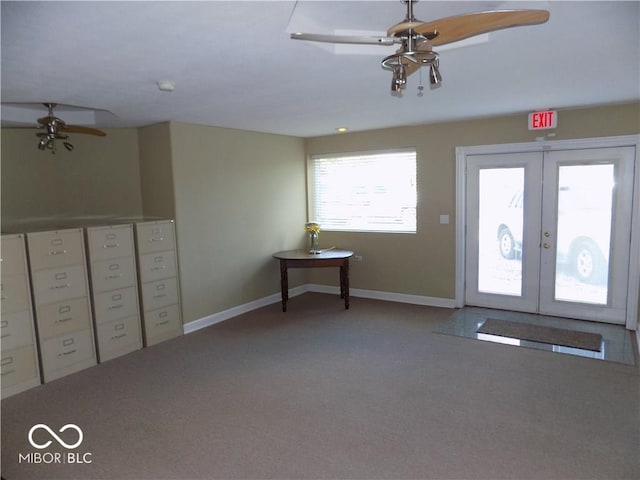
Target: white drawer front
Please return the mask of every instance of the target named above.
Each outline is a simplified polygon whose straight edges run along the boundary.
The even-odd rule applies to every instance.
[[[102,292],[131,286],[136,284],[135,265],[132,257],[126,257],[112,259],[91,264],[91,273],[94,292]]]
[[[137,240],[138,249],[140,254],[144,254],[148,253],[175,249],[173,222],[168,221],[164,222],[149,222],[136,224]]]
[[[3,314],[0,319],[1,347],[3,351],[11,350],[20,347],[34,344],[34,327],[32,317],[29,310],[10,314]]]
[[[89,304],[86,297],[42,306],[37,309],[37,320],[40,338],[44,339],[66,334],[75,331],[89,329],[91,325],[91,320]]]
[[[1,310],[3,314],[29,309],[31,300],[29,294],[29,289],[26,275],[17,275],[5,276],[3,271],[0,287],[1,301]]]
[[[2,352],[0,363],[1,367],[1,381],[3,390],[8,387],[16,385],[37,377],[38,373],[36,362],[35,346],[31,345],[14,350]]]
[[[133,230],[132,225],[120,225],[109,228],[103,227],[88,228],[87,231],[88,244],[91,261],[96,261],[129,256],[133,256],[134,252],[133,241]]]
[[[24,236],[20,235],[3,235],[1,238],[0,249],[1,247],[1,261],[2,275],[24,274],[26,269]]]
[[[100,360],[104,361],[108,359],[113,358],[116,353],[121,354],[135,350],[142,347],[141,329],[139,318],[135,316],[104,323],[97,326],[97,336]]]
[[[87,295],[85,267],[81,265],[60,268],[44,270],[36,272],[34,276],[34,292],[37,304],[44,304],[62,300],[85,296]]]
[[[32,270],[46,269],[59,267],[67,265],[80,264],[84,264],[84,252],[82,231],[78,229],[49,232],[45,232],[29,233],[27,236],[29,248],[30,262]]]
[[[178,302],[177,283],[175,278],[171,278],[148,283],[142,285],[143,304],[145,310],[153,310],[176,303]]]
[[[139,264],[141,281],[146,282],[158,280],[163,278],[176,277],[176,258],[174,250],[141,255]]]
[[[182,324],[178,305],[172,305],[170,306],[149,312],[145,312],[145,344],[149,346],[174,337],[182,335]]]
[[[95,319],[97,323],[107,322],[134,315],[138,316],[138,300],[136,287],[129,287],[122,289],[102,293],[95,295],[94,300]]]
[[[45,376],[53,371],[71,366],[75,363],[82,362],[95,357],[92,334],[90,330],[85,330],[80,332],[53,338],[42,342],[42,360]]]

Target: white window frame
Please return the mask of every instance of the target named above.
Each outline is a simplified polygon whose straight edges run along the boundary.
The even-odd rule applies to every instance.
[[[317,154],[309,156],[307,162],[307,193],[308,215],[309,221],[318,222],[323,230],[330,231],[391,233],[417,234],[417,221],[416,217],[417,203],[417,150],[413,147],[405,147],[385,150],[346,152],[323,154]],[[316,198],[315,169],[318,161],[329,160],[352,159],[356,164],[361,156],[365,162],[367,157],[374,157],[400,155],[405,156],[408,154],[412,157],[414,170],[412,179],[414,190],[408,194],[415,193],[414,204],[410,206],[407,213],[409,218],[397,216],[397,224],[372,221],[372,217],[368,217],[357,224],[353,224],[353,217],[347,219],[344,225],[323,221],[323,218],[316,216]],[[390,159],[389,169],[393,168],[393,160]],[[344,207],[347,211],[349,207]]]

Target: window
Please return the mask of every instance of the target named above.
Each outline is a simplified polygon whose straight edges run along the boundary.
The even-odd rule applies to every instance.
[[[416,233],[416,152],[414,148],[392,151],[329,155],[318,155],[310,158],[308,172],[309,196],[309,219],[320,224],[323,230],[393,232]]]

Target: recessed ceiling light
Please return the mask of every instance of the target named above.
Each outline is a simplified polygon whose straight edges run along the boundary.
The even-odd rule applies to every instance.
[[[349,130],[348,129],[347,127],[340,127],[336,128],[336,130],[338,133],[343,133]]]

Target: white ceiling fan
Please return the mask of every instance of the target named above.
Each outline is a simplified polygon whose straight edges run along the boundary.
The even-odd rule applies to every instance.
[[[497,30],[514,27],[540,24],[549,20],[549,12],[545,10],[505,10],[476,12],[449,17],[427,22],[416,19],[412,6],[419,0],[401,0],[406,6],[406,15],[403,21],[390,27],[386,36],[357,36],[305,33],[291,33],[291,39],[331,43],[378,45],[401,45],[395,53],[384,58],[381,63],[383,68],[392,72],[391,94],[401,96],[406,85],[407,77],[424,66],[429,66],[429,79],[432,88],[440,86],[442,82],[439,66],[439,55],[433,48]]]

